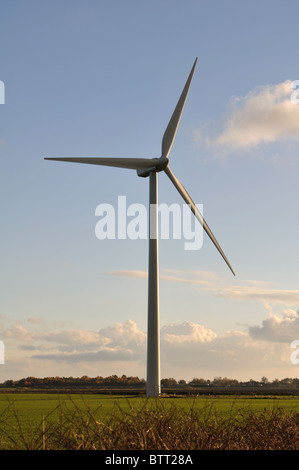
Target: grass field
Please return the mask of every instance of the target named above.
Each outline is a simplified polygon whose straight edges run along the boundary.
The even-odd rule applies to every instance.
[[[248,429],[253,426],[250,434],[252,439],[254,429],[261,439],[262,432],[267,434],[267,442],[269,447],[269,436],[276,428],[278,434],[283,432],[284,445],[287,445],[286,433],[292,432],[292,437],[289,445],[297,447],[297,428],[299,448],[299,427],[296,420],[299,415],[299,396],[209,396],[187,397],[162,397],[156,400],[138,396],[126,396],[86,394],[18,393],[1,393],[0,398],[0,449],[13,448],[38,449],[49,448],[118,448],[124,449],[135,442],[136,448],[169,448],[165,440],[170,430],[176,430],[177,441],[172,446],[184,445],[186,449],[202,445],[219,445],[219,435],[226,439],[226,446],[232,446],[232,435],[236,440],[241,428],[248,433]],[[284,416],[292,416],[292,421],[286,421]],[[248,447],[241,436],[238,440]],[[262,430],[257,430],[257,426],[261,426]]]
[[[127,411],[133,407],[138,408],[142,407],[145,403],[150,407],[156,403],[156,399],[150,399],[140,396],[135,396],[91,394],[72,394],[22,393],[4,393],[0,395],[0,416],[8,406],[13,406],[18,413],[20,419],[24,422],[29,420],[36,424],[40,422],[43,417],[51,413],[55,416],[60,408],[71,409],[75,407],[79,407],[83,410],[88,408],[93,411],[97,411],[104,416],[120,408]],[[281,408],[285,410],[299,412],[299,397],[295,396],[239,396],[224,396],[171,397],[162,397],[157,400],[161,406],[167,407],[174,405],[178,408],[187,411],[195,408],[204,410],[211,407],[216,414],[230,414],[232,410],[236,411],[241,410],[245,412],[259,412]]]

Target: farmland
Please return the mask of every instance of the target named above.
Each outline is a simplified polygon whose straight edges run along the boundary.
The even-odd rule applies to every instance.
[[[149,399],[140,395],[83,394],[47,393],[12,393],[3,391],[0,395],[0,449],[7,449],[107,449],[155,449],[242,448],[292,448],[299,448],[299,397],[295,395],[231,395],[163,396],[158,399]],[[253,440],[256,433],[257,439]],[[266,437],[262,438],[264,432]]]
[[[31,393],[8,393],[0,393],[0,415],[8,407],[15,409],[18,413],[22,421],[30,420],[37,424],[42,418],[50,413],[55,415],[55,410],[62,409],[66,409],[79,408],[83,410],[87,408],[94,412],[96,411],[104,416],[110,413],[114,410],[120,409],[126,411],[132,408],[139,408],[143,406],[153,407],[157,403],[166,408],[174,406],[186,412],[192,409],[204,410],[210,407],[216,413],[223,415],[228,414],[233,410],[237,410],[259,412],[266,410],[270,411],[279,408],[289,411],[294,411],[299,413],[299,396],[287,395],[276,395],[272,396],[264,395],[202,395],[194,397],[190,396],[185,397],[165,396],[158,399],[147,399],[143,396],[100,394]]]

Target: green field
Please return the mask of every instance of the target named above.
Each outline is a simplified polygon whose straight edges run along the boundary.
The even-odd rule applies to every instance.
[[[68,410],[81,409],[82,411],[89,410],[94,413],[96,413],[103,418],[111,413],[117,413],[119,409],[128,411],[132,408],[139,409],[145,406],[150,408],[157,406],[168,408],[174,406],[187,412],[195,409],[200,410],[204,413],[207,409],[211,413],[219,415],[231,415],[232,412],[236,413],[240,411],[245,412],[262,412],[266,410],[270,411],[274,409],[281,408],[287,411],[299,412],[299,397],[295,396],[225,396],[170,397],[162,397],[156,400],[138,396],[136,397],[120,395],[84,394],[68,394],[34,393],[4,393],[0,395],[0,416],[8,408],[15,410],[21,422],[38,425],[45,416],[51,415],[53,418],[59,416],[61,409]]]
[[[50,442],[51,429],[56,426],[55,433],[63,437],[68,433],[70,428],[78,422],[76,430],[72,430],[72,441],[75,435],[94,432],[99,440],[99,427],[106,432],[115,417],[119,420],[113,432],[115,437],[116,428],[120,434],[122,426],[129,426],[137,428],[140,424],[140,433],[146,435],[155,426],[159,430],[160,426],[176,422],[178,416],[184,416],[184,423],[189,416],[206,423],[226,420],[234,423],[241,417],[252,415],[261,416],[281,410],[287,413],[299,413],[299,397],[293,396],[231,396],[163,397],[156,399],[150,399],[140,396],[125,396],[93,394],[81,394],[27,393],[0,393],[0,448],[15,447],[36,449],[46,445],[46,438]],[[169,424],[169,428],[174,424]],[[51,443],[53,447],[53,438]]]

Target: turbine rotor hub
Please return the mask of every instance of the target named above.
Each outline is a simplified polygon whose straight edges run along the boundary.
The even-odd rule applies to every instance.
[[[169,159],[166,157],[161,156],[158,160],[157,163],[156,167],[158,172],[165,170],[169,163]]]
[[[164,171],[168,165],[170,160],[166,157],[161,156],[163,157],[158,158],[154,158],[152,159],[153,163],[153,166],[149,168],[137,170],[137,175],[140,177],[148,177],[152,171],[159,172]]]

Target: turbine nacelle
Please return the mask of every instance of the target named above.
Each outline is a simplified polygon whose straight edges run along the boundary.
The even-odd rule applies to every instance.
[[[170,160],[166,157],[161,156],[160,158],[152,158],[153,166],[145,169],[137,169],[137,175],[140,177],[148,177],[152,171],[159,172],[164,171],[168,165]]]

